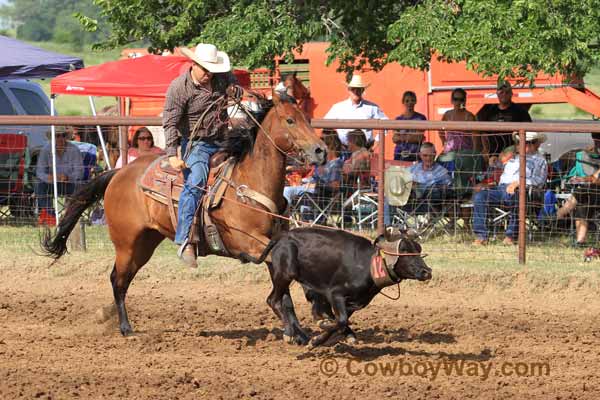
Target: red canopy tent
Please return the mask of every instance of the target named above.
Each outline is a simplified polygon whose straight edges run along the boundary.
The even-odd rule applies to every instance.
[[[169,85],[173,79],[180,75],[191,66],[191,62],[188,58],[179,56],[169,56],[148,55],[138,58],[124,59],[89,67],[64,74],[51,80],[51,94],[66,94],[96,96],[143,97],[164,98]],[[240,84],[245,87],[250,87],[250,75],[248,71],[242,70],[233,70]]]
[[[50,88],[52,95],[51,99],[52,105],[57,94],[83,95],[90,96],[90,103],[93,115],[96,115],[95,107],[91,96],[112,96],[120,98],[120,113],[132,116],[132,111],[137,115],[158,115],[162,107],[167,90],[172,81],[191,67],[191,62],[187,57],[175,56],[146,55],[141,57],[117,60],[67,73],[51,80]],[[232,71],[242,87],[249,88],[251,83],[249,71],[236,69]],[[129,139],[137,127],[129,127]],[[100,127],[97,127],[98,133],[103,142]],[[102,141],[103,150],[106,156],[106,149]]]

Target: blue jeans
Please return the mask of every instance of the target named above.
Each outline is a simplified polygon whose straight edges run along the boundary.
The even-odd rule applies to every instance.
[[[185,181],[183,190],[180,196],[178,208],[178,224],[174,242],[177,244],[182,244],[187,240],[196,210],[204,194],[204,191],[208,177],[210,157],[219,150],[218,146],[205,142],[199,141],[194,143],[185,161],[187,166],[183,173]],[[182,141],[182,153],[185,153],[185,148],[187,141]]]
[[[488,239],[487,219],[487,213],[490,204],[499,204],[510,208],[509,222],[505,233],[506,237],[514,239],[517,232],[517,196],[506,192],[507,184],[503,184],[496,187],[484,190],[474,194],[473,199],[473,230],[478,239],[484,240]]]
[[[40,213],[43,209],[52,214],[54,214],[54,209],[52,204],[54,195],[52,182],[48,183],[40,180],[35,185],[35,192],[37,200],[37,203]],[[76,189],[76,185],[73,183],[62,182],[58,182],[58,196],[67,196],[72,194]]]

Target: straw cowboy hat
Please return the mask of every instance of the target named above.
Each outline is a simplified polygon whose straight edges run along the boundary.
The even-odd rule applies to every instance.
[[[349,83],[347,83],[347,87],[350,88],[366,88],[370,86],[370,84],[364,83],[361,75],[353,75]]]
[[[200,65],[208,71],[212,73],[223,73],[231,70],[229,56],[224,52],[218,51],[215,45],[202,43],[197,45],[194,52],[184,47],[180,48],[181,53],[196,63]]]
[[[390,166],[385,172],[385,195],[390,205],[397,206],[402,206],[407,203],[412,189],[412,175],[407,168],[399,166]]]
[[[529,142],[537,140],[540,143],[544,143],[547,139],[546,135],[542,133],[530,131],[526,131],[526,142]],[[515,142],[519,142],[519,136],[518,132],[514,132],[513,135]]]

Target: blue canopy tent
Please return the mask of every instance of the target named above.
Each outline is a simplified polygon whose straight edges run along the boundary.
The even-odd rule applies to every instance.
[[[15,39],[0,35],[0,48],[3,49],[3,56],[0,60],[0,80],[35,79],[51,78],[73,70],[84,68],[83,59],[48,51],[31,45]],[[51,126],[52,133],[51,138],[53,169],[53,176],[56,177],[56,154],[55,125]],[[54,178],[54,195],[55,209],[57,209],[58,190],[56,178]],[[51,115],[55,115],[54,108],[54,103],[51,98]],[[57,224],[58,222],[58,212],[57,214]]]
[[[4,80],[13,79],[33,79],[50,78],[77,69],[83,68],[83,63],[82,59],[75,57],[56,53],[45,50],[6,36],[0,36],[0,46],[3,50],[3,55],[0,59],[0,79]]]

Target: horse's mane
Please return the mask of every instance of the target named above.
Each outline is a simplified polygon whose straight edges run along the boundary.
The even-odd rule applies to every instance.
[[[249,127],[235,127],[229,130],[225,138],[217,143],[229,156],[234,157],[237,161],[241,161],[248,155],[252,153],[259,127],[253,121]],[[274,106],[272,100],[267,100],[264,96],[256,95],[259,111],[254,112],[250,111],[254,118],[261,124],[268,113]],[[296,105],[294,98],[286,95],[280,95],[280,101]]]

